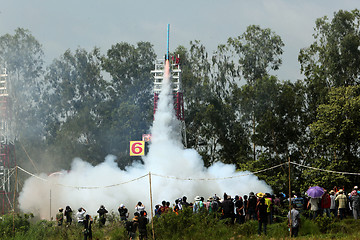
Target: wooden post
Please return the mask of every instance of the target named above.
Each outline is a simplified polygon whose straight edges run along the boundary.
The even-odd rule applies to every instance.
[[[292,203],[291,198],[291,178],[290,161],[290,155],[288,158],[289,177],[289,220],[288,218],[289,222],[290,228],[289,234],[291,239],[292,231],[292,220],[291,207]]]
[[[152,192],[151,176],[151,172],[149,172],[149,180],[150,198],[151,216],[152,220],[151,218],[152,226],[152,232],[153,240],[155,240],[154,224],[153,208]]]

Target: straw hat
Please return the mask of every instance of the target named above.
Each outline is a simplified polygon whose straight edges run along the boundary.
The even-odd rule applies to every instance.
[[[262,198],[264,195],[264,193],[260,192],[258,194],[257,192],[257,197]]]
[[[201,197],[200,196],[196,196],[194,200],[196,201],[200,201],[201,199]]]

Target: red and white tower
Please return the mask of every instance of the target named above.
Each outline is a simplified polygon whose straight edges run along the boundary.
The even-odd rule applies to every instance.
[[[154,116],[156,111],[160,93],[162,86],[162,82],[164,77],[166,60],[168,60],[170,64],[170,81],[172,85],[173,89],[174,101],[174,105],[175,113],[177,118],[181,123],[181,131],[183,143],[185,147],[187,147],[186,136],[186,132],[184,114],[184,106],[183,95],[181,87],[181,71],[180,60],[179,56],[174,56],[170,57],[169,52],[169,26],[168,24],[167,35],[167,54],[165,55],[165,59],[159,59],[155,61],[155,69],[150,72],[154,75]]]
[[[11,129],[11,114],[9,97],[8,90],[8,75],[5,68],[0,68],[0,213],[3,214],[8,212],[14,208],[14,197],[15,181],[14,177],[16,162],[14,142],[14,138]]]

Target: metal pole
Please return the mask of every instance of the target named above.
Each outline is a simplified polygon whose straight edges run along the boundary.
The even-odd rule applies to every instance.
[[[150,191],[150,203],[151,211],[151,215],[152,221],[151,219],[152,225],[152,231],[153,239],[155,239],[154,224],[153,208],[152,192],[151,177],[151,172],[149,172],[149,183],[150,189],[149,187]]]
[[[50,191],[50,222],[52,220],[51,217],[51,188]]]
[[[291,239],[292,231],[292,220],[291,207],[292,203],[291,198],[291,178],[290,161],[290,155],[288,158],[289,177],[289,218],[290,232],[289,230],[290,237]]]
[[[15,202],[16,198],[17,184],[17,165],[15,168],[15,184],[14,189],[13,204],[13,210],[15,214]]]
[[[17,184],[17,165],[15,168],[15,184],[14,189],[13,204],[13,231],[15,234],[15,202],[16,198]]]

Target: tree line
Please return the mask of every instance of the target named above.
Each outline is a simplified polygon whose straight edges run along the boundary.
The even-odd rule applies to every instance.
[[[271,74],[281,67],[284,44],[280,36],[270,29],[254,25],[248,26],[245,32],[236,37],[230,37],[226,43],[221,44],[210,54],[199,40],[190,41],[190,47],[178,46],[173,53],[180,56],[182,71],[182,85],[184,97],[186,133],[188,147],[196,149],[201,155],[206,167],[217,161],[235,164],[239,170],[257,171],[289,160],[308,166],[337,171],[360,172],[359,158],[360,126],[360,12],[356,9],[351,11],[338,10],[331,19],[325,16],[315,21],[313,44],[299,50],[298,58],[304,79],[282,80]],[[134,45],[125,42],[115,43],[103,55],[97,47],[90,51],[80,48],[73,51],[68,50],[48,66],[44,66],[44,53],[41,45],[29,30],[18,28],[13,35],[7,34],[0,36],[0,65],[7,68],[10,77],[9,86],[17,160],[18,164],[38,172],[68,169],[73,158],[79,157],[93,164],[101,163],[107,154],[116,155],[119,167],[124,168],[137,159],[129,156],[129,141],[141,139],[142,134],[148,132],[153,120],[153,78],[150,72],[154,67],[156,56],[151,42],[139,42]],[[360,178],[354,175],[331,174],[293,166],[292,176],[294,187],[303,190],[310,185],[317,184],[328,188],[336,185],[353,186]],[[287,177],[288,169],[284,167],[257,175],[272,186],[275,191],[286,188],[288,183]]]

